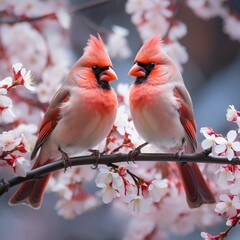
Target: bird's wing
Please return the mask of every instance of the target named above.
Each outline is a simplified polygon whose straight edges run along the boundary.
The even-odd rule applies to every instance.
[[[196,125],[194,115],[193,113],[191,99],[189,99],[189,97],[188,93],[184,93],[179,87],[175,87],[173,91],[174,91],[174,94],[180,104],[179,110],[180,120],[184,128],[193,149],[193,151],[196,151],[197,147],[196,130]]]
[[[36,155],[39,149],[46,140],[49,135],[53,130],[57,124],[60,119],[60,108],[62,103],[67,101],[69,98],[70,94],[68,89],[63,87],[56,92],[56,93],[49,105],[49,107],[45,114],[39,129],[38,136],[36,143],[31,155],[31,159],[33,159]]]

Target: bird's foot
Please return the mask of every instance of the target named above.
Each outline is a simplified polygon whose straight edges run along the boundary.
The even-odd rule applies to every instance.
[[[182,156],[184,152],[184,148],[182,146],[177,152],[175,155],[178,159],[178,163],[179,161],[181,165],[184,166],[188,163],[187,162],[183,162],[181,159],[181,155]]]
[[[95,156],[95,162],[93,166],[94,167],[90,167],[93,169],[97,169],[98,167],[99,162],[101,155],[99,150],[89,149],[88,151],[92,153],[92,154],[90,155]]]
[[[69,157],[67,153],[63,151],[59,146],[58,149],[61,153],[62,155],[62,159],[64,167],[64,172],[66,172],[67,168],[70,167],[71,167],[71,162]]]
[[[146,142],[142,144],[137,147],[129,152],[128,155],[128,159],[127,161],[129,164],[129,160],[130,161],[134,162],[135,157],[141,153],[141,149],[147,145],[148,145],[148,142]]]

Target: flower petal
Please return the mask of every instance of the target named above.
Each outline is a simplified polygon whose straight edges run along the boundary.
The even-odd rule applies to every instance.
[[[227,140],[225,138],[221,137],[216,137],[215,140],[216,143],[219,144],[226,144],[227,142]]]
[[[233,150],[236,151],[240,151],[240,142],[236,141],[238,142],[233,142],[232,145]]]
[[[232,130],[227,133],[227,137],[228,141],[232,143],[236,138],[237,136],[237,134],[235,130]]]
[[[226,145],[216,145],[214,151],[215,149],[215,151],[217,154],[222,153],[226,150]]]
[[[203,149],[207,149],[211,147],[212,147],[213,143],[213,141],[208,139],[204,139],[201,144],[201,145]]]
[[[226,157],[227,155],[228,160],[232,160],[232,159],[234,156],[234,151],[230,148],[228,148],[226,152]]]

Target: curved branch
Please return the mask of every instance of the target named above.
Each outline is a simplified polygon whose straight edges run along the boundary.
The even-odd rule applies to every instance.
[[[240,161],[238,157],[235,158],[230,161],[226,158],[214,157],[207,156],[210,154],[211,150],[208,149],[202,152],[194,154],[184,154],[180,156],[176,154],[162,153],[141,153],[134,157],[133,161],[150,161],[173,162],[177,162],[179,161],[185,163],[187,162],[204,163],[223,164],[240,165]],[[8,180],[4,179],[0,180],[0,196],[6,192],[12,187],[27,181],[41,178],[44,175],[53,172],[57,170],[64,169],[65,167],[64,161],[58,159],[58,161],[48,164],[32,170],[27,173],[26,177],[15,177]],[[127,162],[129,161],[129,154],[123,154],[119,153],[117,154],[105,155],[101,155],[98,161],[99,165],[110,165],[114,163]],[[89,156],[82,156],[70,158],[69,159],[71,166],[92,165],[96,164],[96,160],[95,156],[91,155]]]

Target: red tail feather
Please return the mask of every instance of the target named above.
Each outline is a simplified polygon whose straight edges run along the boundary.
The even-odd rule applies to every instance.
[[[183,165],[179,163],[177,163],[178,168],[183,182],[183,184],[185,191],[188,204],[190,208],[196,208],[200,206],[205,203],[214,203],[215,199],[205,180],[204,179],[198,166],[196,163],[189,163],[185,165]]]
[[[9,203],[10,205],[21,204],[19,203],[24,203],[30,206],[35,209],[39,209],[41,205],[46,186],[47,186],[48,181],[51,176],[51,174],[48,174],[43,177],[43,178],[36,180],[28,182],[22,184],[15,194],[10,198]]]

